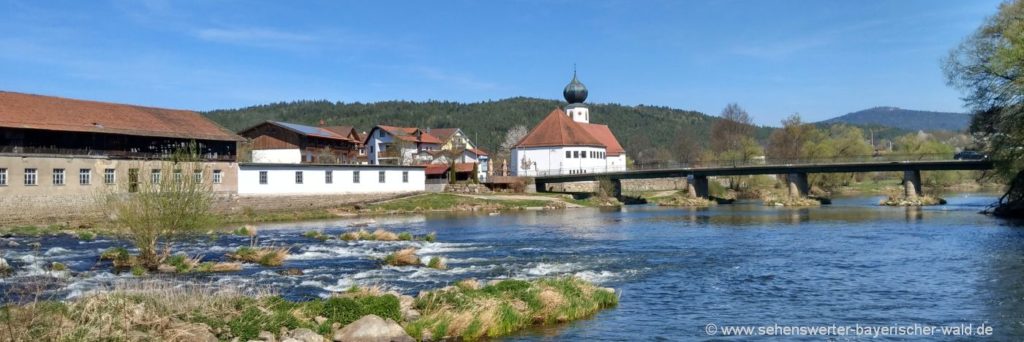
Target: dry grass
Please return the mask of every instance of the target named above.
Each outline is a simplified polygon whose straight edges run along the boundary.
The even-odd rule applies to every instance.
[[[377,229],[372,232],[362,229],[356,231],[346,232],[340,235],[339,239],[346,241],[402,241],[421,240],[429,242],[433,242],[436,238],[436,235],[432,233],[421,237],[416,237],[408,232],[397,233],[383,229]]]
[[[280,266],[289,254],[290,248],[280,247],[240,247],[236,252],[226,255],[233,260],[251,263],[256,263],[265,266]]]
[[[373,234],[374,240],[383,241],[396,241],[400,239],[397,234],[392,232],[381,229],[376,229]]]
[[[107,341],[112,340],[135,341],[149,341],[158,340],[181,341],[193,336],[192,331],[199,327],[178,318],[198,312],[210,315],[228,315],[238,311],[235,307],[237,301],[247,296],[231,288],[217,288],[199,285],[187,285],[181,286],[149,281],[143,282],[120,283],[112,289],[101,290],[67,302],[36,302],[6,307],[0,319],[0,340],[27,341]],[[262,296],[269,295],[269,292],[261,291],[249,295]]]
[[[416,266],[421,265],[420,259],[416,254],[417,249],[413,248],[405,248],[388,255],[384,260],[386,264],[393,266]]]
[[[576,320],[589,316],[602,309],[617,305],[618,297],[612,290],[600,288],[577,278],[558,278],[529,281],[507,280],[482,287],[475,280],[461,281],[454,286],[435,291],[422,293],[416,301],[416,309],[423,313],[420,318],[406,325],[406,330],[415,338],[476,340],[482,338],[502,336],[535,324],[546,324]]]

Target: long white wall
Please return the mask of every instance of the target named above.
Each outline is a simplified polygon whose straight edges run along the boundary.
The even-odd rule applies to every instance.
[[[590,173],[603,172],[607,171],[607,161],[603,158],[591,158],[589,152],[596,152],[604,153],[605,149],[601,147],[540,147],[536,148],[517,148],[512,150],[512,162],[510,166],[516,176],[535,176],[539,173],[547,173],[568,174],[573,172]],[[587,158],[566,158],[566,150],[575,157],[577,152],[586,154]],[[529,161],[529,168],[524,168],[523,160]]]
[[[405,166],[337,165],[299,164],[294,165],[268,164],[240,164],[238,178],[238,194],[243,196],[250,195],[314,195],[337,194],[381,193],[420,192],[425,190],[425,175],[423,167]],[[266,172],[267,180],[266,184],[260,184],[260,172]],[[296,172],[302,172],[302,184],[296,184]],[[332,181],[329,185],[326,181],[326,171],[331,171]],[[385,172],[385,182],[379,182],[379,171]],[[354,183],[354,174],[357,170],[360,175],[360,182]],[[407,173],[409,179],[403,182],[403,173]]]
[[[252,161],[256,163],[276,163],[299,164],[302,160],[302,156],[300,150],[296,148],[297,149],[270,149],[252,150]]]

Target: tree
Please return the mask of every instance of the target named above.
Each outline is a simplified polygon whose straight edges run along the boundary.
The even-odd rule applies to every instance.
[[[731,103],[724,108],[721,114],[721,118],[712,125],[710,140],[712,151],[719,153],[731,150],[737,150],[741,148],[742,143],[741,138],[746,137],[753,137],[754,131],[754,127],[748,113],[736,103]]]
[[[525,137],[528,133],[526,126],[522,125],[516,125],[509,129],[506,133],[502,142],[499,147],[501,152],[510,153],[511,149],[514,148],[517,143]]]
[[[675,153],[674,159],[678,162],[690,165],[696,165],[700,163],[703,152],[703,150],[696,138],[691,132],[682,129],[678,129],[675,135],[676,139],[671,152]]]
[[[1003,177],[1013,178],[1007,191],[999,200],[993,213],[1002,216],[1024,216],[1024,130],[1024,19],[1024,1],[1016,0],[1002,3],[996,15],[987,19],[977,31],[952,50],[942,65],[948,83],[965,93],[964,101],[974,114],[971,123],[971,131],[996,162],[998,171]]]
[[[766,154],[769,158],[783,161],[799,159],[803,157],[803,149],[815,127],[803,122],[799,114],[794,114],[781,121],[783,127],[775,131],[770,135]]]
[[[209,174],[208,168],[201,164],[197,146],[193,143],[187,147],[174,153],[170,160],[156,162],[160,166],[147,173],[148,179],[140,177],[139,168],[132,168],[129,172],[124,189],[129,189],[129,193],[113,194],[106,196],[104,206],[115,219],[116,228],[139,249],[139,265],[155,270],[170,254],[170,240],[187,233],[206,229],[216,221],[211,211],[213,194],[210,182],[204,181],[204,176]]]

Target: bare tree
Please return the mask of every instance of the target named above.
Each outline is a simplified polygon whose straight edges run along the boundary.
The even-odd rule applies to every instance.
[[[172,159],[158,162],[159,169],[152,169],[149,179],[140,177],[139,168],[129,169],[128,185],[121,189],[128,189],[130,193],[112,194],[105,196],[105,208],[115,219],[116,227],[139,249],[139,263],[146,268],[155,269],[170,253],[170,240],[186,233],[204,229],[212,225],[216,221],[210,209],[214,199],[211,184],[203,179],[209,170],[200,161],[194,142],[188,148],[175,152]]]
[[[506,133],[504,139],[500,145],[500,152],[506,152],[510,153],[511,149],[515,147],[515,145],[527,135],[528,131],[526,127],[522,125],[518,125],[509,129]]]
[[[712,150],[717,153],[733,150],[741,150],[741,141],[743,137],[752,137],[754,130],[751,119],[748,113],[736,103],[731,103],[724,108],[721,114],[721,118],[712,125],[710,141]]]

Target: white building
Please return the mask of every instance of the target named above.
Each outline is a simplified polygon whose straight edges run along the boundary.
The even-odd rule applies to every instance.
[[[607,125],[589,123],[589,109],[584,103],[588,93],[586,88],[574,75],[572,81],[564,88],[563,95],[569,104],[564,111],[558,107],[554,110],[531,130],[512,150],[512,161],[510,167],[514,176],[532,176],[546,174],[566,174],[595,173],[626,170],[625,151]]]
[[[242,196],[261,195],[323,195],[377,193],[402,193],[421,192],[425,190],[425,168],[421,166],[355,165],[238,163],[238,194]]]

